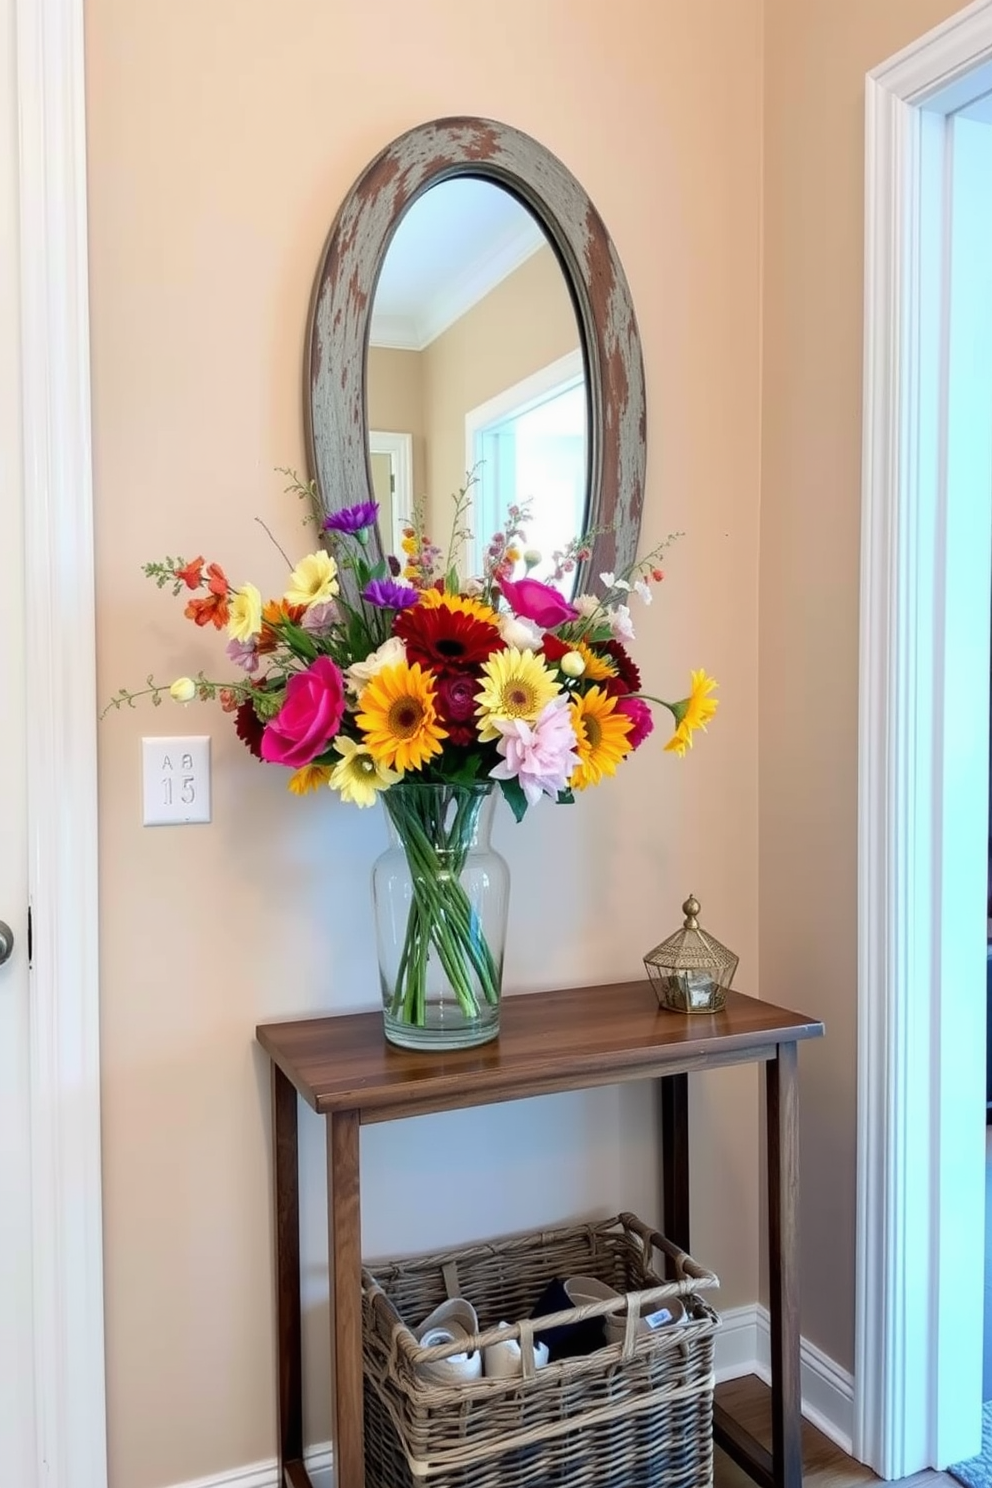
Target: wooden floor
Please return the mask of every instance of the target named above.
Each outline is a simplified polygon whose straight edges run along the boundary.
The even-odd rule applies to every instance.
[[[847,1456],[815,1427],[805,1421],[803,1429],[803,1488],[814,1485],[818,1488],[860,1488],[880,1481],[871,1470]],[[770,1391],[754,1375],[717,1385],[716,1398],[740,1423],[765,1445],[770,1447],[771,1427]],[[721,1451],[717,1449],[714,1470],[714,1488],[754,1488],[753,1481]],[[901,1481],[914,1486],[943,1484],[960,1488],[955,1479],[943,1472],[927,1471]]]

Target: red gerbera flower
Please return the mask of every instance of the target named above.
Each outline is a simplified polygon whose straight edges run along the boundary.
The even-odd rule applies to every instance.
[[[396,615],[393,632],[405,642],[408,661],[428,668],[440,675],[476,670],[496,651],[504,649],[504,642],[493,626],[471,615],[444,605],[429,607],[418,603]]]
[[[603,648],[618,668],[618,677],[608,679],[603,687],[608,696],[621,696],[628,693],[639,692],[641,687],[641,676],[638,668],[621,643],[614,639],[609,639]]]

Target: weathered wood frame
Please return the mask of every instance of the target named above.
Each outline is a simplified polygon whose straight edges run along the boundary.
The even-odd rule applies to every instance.
[[[586,587],[587,573],[624,570],[636,560],[646,463],[645,393],[642,355],[632,300],[622,266],[605,225],[580,184],[553,154],[522,132],[488,119],[454,116],[419,125],[394,140],[364,170],[341,205],[327,238],[313,289],[306,342],[304,407],[309,470],[327,512],[372,498],[366,395],[367,350],[374,292],[384,257],[401,218],[420,194],[449,177],[468,176],[492,180],[516,195],[539,221],[561,265],[578,320],[585,363],[589,437],[588,527],[600,528],[588,567],[577,574],[577,586]]]

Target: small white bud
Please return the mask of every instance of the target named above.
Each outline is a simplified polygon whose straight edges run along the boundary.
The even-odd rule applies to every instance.
[[[171,697],[177,702],[186,703],[192,700],[197,695],[197,685],[190,677],[179,677],[169,688]]]
[[[567,677],[576,678],[582,676],[586,669],[586,661],[578,651],[570,651],[563,654],[559,662],[560,669]]]

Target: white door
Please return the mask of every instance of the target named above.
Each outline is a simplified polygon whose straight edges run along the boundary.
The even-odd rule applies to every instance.
[[[0,0],[0,107],[3,113],[0,128],[0,383],[0,634],[3,638],[0,674],[0,920],[13,930],[14,950],[0,965],[0,1460],[4,1482],[36,1488],[35,1452],[29,1094],[30,1061],[26,915],[28,899],[27,878],[23,591],[23,525],[19,309],[17,103],[13,0]],[[4,935],[0,930],[0,957],[4,952]]]

